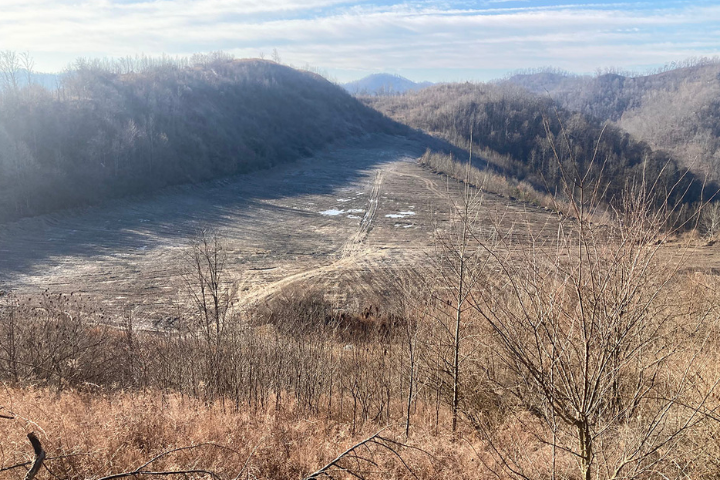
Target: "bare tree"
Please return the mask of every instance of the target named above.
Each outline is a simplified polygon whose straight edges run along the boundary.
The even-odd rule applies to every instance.
[[[208,344],[218,344],[224,335],[229,324],[228,320],[231,315],[236,290],[234,284],[226,279],[227,273],[225,269],[227,258],[227,250],[218,231],[209,229],[202,229],[191,239],[187,253],[188,257],[188,268],[184,276],[185,282],[193,303],[200,318],[200,325]]]
[[[448,227],[444,228],[436,226],[435,233],[435,258],[433,264],[440,281],[440,290],[437,294],[439,299],[452,308],[437,310],[439,323],[450,340],[451,358],[449,367],[452,386],[452,431],[456,432],[461,393],[461,368],[464,333],[463,328],[468,312],[472,310],[468,301],[472,292],[481,278],[490,256],[487,245],[477,241],[485,235],[481,228],[479,216],[483,198],[481,189],[471,185],[469,179],[471,163],[470,160],[464,167],[464,178],[461,197],[458,202],[448,190],[448,202],[450,206]],[[469,158],[472,159],[472,147]]]
[[[13,90],[14,91],[19,88],[20,72],[22,67],[22,60],[20,55],[13,51],[9,50],[0,51],[0,79],[4,88]]]
[[[560,223],[554,240],[542,242],[534,238],[522,251],[501,258],[496,248],[487,248],[494,258],[493,271],[473,293],[470,303],[492,328],[505,372],[496,378],[499,388],[513,399],[514,408],[530,412],[536,421],[523,420],[524,428],[552,449],[552,477],[558,456],[568,456],[577,461],[582,480],[634,478],[652,471],[664,478],[681,472],[687,465],[676,447],[686,435],[720,407],[714,395],[720,378],[699,379],[708,347],[709,309],[686,303],[667,295],[682,259],[667,257],[662,246],[672,233],[668,228],[673,207],[667,203],[658,205],[654,179],[641,178],[629,183],[623,199],[609,217],[601,205],[602,180],[589,174],[598,159],[592,158],[586,171],[580,172],[571,154],[568,162],[560,162],[561,151],[573,152],[565,138],[567,149],[554,151],[563,174],[564,192],[574,218]],[[519,478],[528,478],[520,461],[502,453],[503,447],[495,444],[495,450],[509,475]],[[481,426],[492,443],[489,423]]]
[[[714,202],[707,205],[703,208],[700,220],[700,226],[704,234],[711,239],[715,237],[720,230],[720,202]]]
[[[26,85],[32,85],[33,83],[34,69],[35,63],[29,52],[23,52],[19,54],[19,62],[26,76]]]
[[[277,49],[275,48],[274,48],[271,55],[271,58],[274,62],[278,63],[282,63],[281,60],[281,58]]]
[[[425,353],[422,348],[422,338],[426,334],[425,330],[430,316],[432,302],[428,301],[425,295],[426,287],[423,282],[416,279],[411,279],[409,272],[404,276],[397,278],[398,286],[397,290],[400,303],[399,314],[403,318],[401,338],[405,348],[402,353],[403,359],[407,361],[407,379],[408,387],[406,399],[405,424],[405,439],[409,438],[410,434],[413,405],[419,392],[418,372],[420,368],[421,356]]]
[[[215,230],[201,229],[191,241],[187,253],[188,258],[187,269],[184,278],[198,320],[195,326],[200,334],[199,348],[204,360],[204,370],[208,381],[205,386],[207,394],[212,398],[219,396],[230,386],[233,368],[232,362],[228,362],[226,356],[235,346],[231,343],[238,338],[231,329],[235,319],[233,307],[237,291],[235,284],[227,279],[226,265],[227,251],[219,233]]]

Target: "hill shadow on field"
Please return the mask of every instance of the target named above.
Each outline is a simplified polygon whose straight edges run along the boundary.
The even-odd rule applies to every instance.
[[[255,222],[249,212],[260,205],[265,212],[290,208],[271,202],[284,199],[291,201],[302,196],[331,195],[372,175],[372,169],[387,162],[415,159],[429,146],[436,148],[452,148],[440,140],[418,133],[410,133],[407,137],[368,135],[327,149],[314,156],[269,169],[199,184],[170,187],[153,194],[107,201],[97,206],[66,210],[55,213],[22,219],[2,226],[0,232],[0,281],[12,286],[13,278],[19,275],[45,274],[55,268],[59,268],[69,260],[80,265],[88,259],[148,251],[160,246],[183,246],[197,229],[204,227],[224,229],[240,222]],[[308,212],[308,222],[313,222],[312,212]]]

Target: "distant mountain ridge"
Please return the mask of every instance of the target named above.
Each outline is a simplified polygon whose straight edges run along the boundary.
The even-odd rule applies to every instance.
[[[354,95],[390,96],[403,94],[409,91],[416,91],[433,85],[433,82],[423,82],[417,83],[398,75],[383,73],[369,75],[361,79],[341,85],[349,92]]]
[[[29,84],[38,85],[46,89],[51,90],[57,89],[61,81],[63,74],[35,72],[33,71],[29,72],[24,69],[20,69],[14,72],[14,79],[18,87],[22,88]],[[7,74],[0,74],[0,90],[6,86],[10,86],[12,83],[12,78]]]

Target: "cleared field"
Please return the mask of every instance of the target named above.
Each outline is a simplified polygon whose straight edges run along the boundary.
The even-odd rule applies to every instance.
[[[333,298],[338,308],[357,309],[391,289],[398,271],[413,272],[431,253],[434,227],[447,221],[448,201],[459,196],[460,185],[420,167],[415,160],[424,152],[420,143],[392,137],[370,137],[359,144],[335,148],[293,164],[209,184],[173,188],[151,197],[120,200],[104,206],[27,219],[0,227],[0,288],[31,295],[46,290],[65,293],[78,292],[114,315],[131,308],[136,318],[154,324],[173,315],[178,299],[185,291],[182,273],[187,264],[185,253],[188,239],[201,226],[221,229],[228,249],[227,272],[237,284],[241,303],[261,302],[284,287],[295,284],[320,288]],[[554,217],[544,210],[493,195],[485,195],[482,214],[488,219],[501,215],[513,222],[520,242],[524,234],[554,234]],[[717,257],[709,250],[702,255],[705,260]]]

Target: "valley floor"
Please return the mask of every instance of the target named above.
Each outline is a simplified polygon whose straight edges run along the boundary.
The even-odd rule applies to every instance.
[[[0,287],[25,294],[48,291],[79,294],[114,315],[132,308],[134,317],[155,325],[172,316],[178,297],[186,291],[181,274],[188,265],[185,254],[188,241],[199,228],[219,228],[229,250],[226,270],[237,284],[241,303],[251,304],[265,299],[284,287],[296,283],[319,287],[341,309],[363,308],[395,282],[392,272],[399,268],[410,270],[422,263],[432,248],[434,225],[446,221],[450,201],[459,197],[460,187],[456,182],[422,168],[415,161],[423,152],[422,146],[407,139],[375,136],[359,145],[338,147],[292,164],[208,184],[173,188],[153,197],[120,200],[105,206],[30,218],[4,226],[0,232]],[[488,217],[522,213],[520,232],[531,224],[539,231],[551,216],[543,210],[488,194],[482,204]]]

